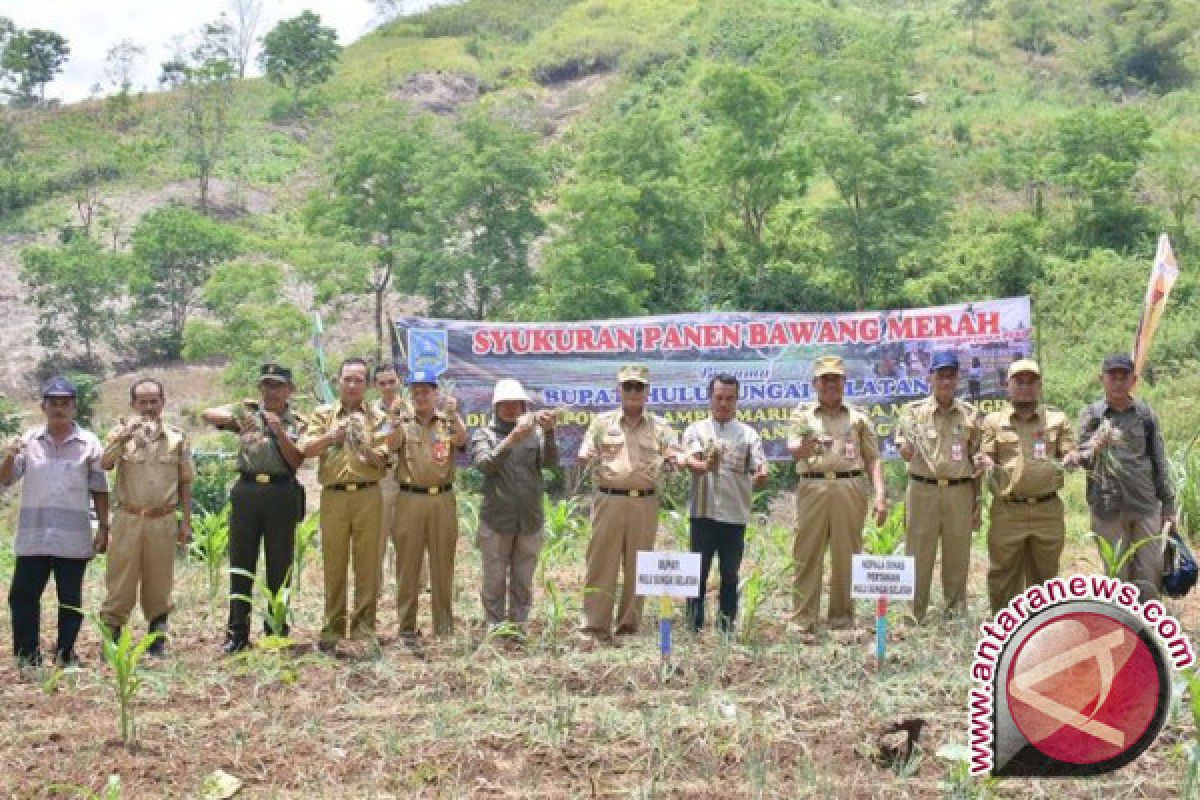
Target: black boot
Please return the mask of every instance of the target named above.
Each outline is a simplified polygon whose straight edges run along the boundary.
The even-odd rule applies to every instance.
[[[154,634],[158,634],[157,638],[149,645],[146,651],[147,654],[156,657],[161,657],[166,655],[167,651],[168,614],[163,614],[150,621],[148,628],[148,632]]]
[[[224,655],[233,655],[243,651],[249,648],[250,644],[248,632],[241,630],[226,629],[226,637],[221,650]]]

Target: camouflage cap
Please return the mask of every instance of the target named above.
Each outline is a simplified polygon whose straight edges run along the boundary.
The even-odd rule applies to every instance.
[[[1033,359],[1025,358],[1013,362],[1008,368],[1007,377],[1010,379],[1019,374],[1024,373],[1031,373],[1039,377],[1041,376],[1040,368],[1037,362]]]
[[[627,364],[620,367],[617,374],[618,383],[631,382],[638,382],[649,386],[649,370],[647,366],[643,364]]]
[[[844,360],[838,356],[823,356],[815,360],[813,367],[813,377],[816,378],[825,375],[832,375],[845,376],[845,369]]]

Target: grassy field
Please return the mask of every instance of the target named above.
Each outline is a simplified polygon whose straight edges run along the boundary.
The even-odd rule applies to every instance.
[[[211,602],[205,565],[179,562],[171,656],[144,663],[143,684],[135,699],[136,743],[126,747],[120,739],[112,670],[103,666],[96,632],[86,627],[81,642],[82,670],[21,675],[8,658],[0,659],[0,690],[6,712],[0,725],[0,797],[218,797],[218,769],[242,782],[240,797],[1131,797],[1178,797],[1187,765],[1186,749],[1196,733],[1180,697],[1165,730],[1147,754],[1115,775],[1079,782],[982,782],[968,779],[958,746],[964,745],[969,656],[986,609],[983,588],[986,558],[981,538],[973,551],[971,620],[912,627],[894,606],[889,659],[882,669],[875,667],[868,605],[860,607],[861,630],[807,639],[788,626],[789,497],[781,497],[768,523],[752,525],[743,578],[760,575],[761,605],[744,596],[739,637],[678,635],[673,669],[662,669],[651,603],[642,632],[613,646],[585,647],[575,640],[587,528],[579,517],[553,525],[539,577],[535,611],[524,645],[485,634],[479,621],[479,558],[468,532],[460,536],[455,605],[459,632],[412,647],[398,642],[391,575],[380,612],[381,654],[360,647],[334,659],[313,650],[321,606],[319,554],[306,559],[296,597],[293,649],[258,648],[234,659],[219,656],[227,590],[223,573]],[[1063,572],[1095,571],[1100,565],[1084,536],[1077,486],[1071,487],[1072,521]],[[925,722],[912,757],[900,762],[887,756],[889,727],[914,718]],[[103,594],[103,558],[89,569],[85,595],[88,607],[97,608]],[[1192,636],[1200,625],[1197,603],[1193,597],[1171,608]],[[680,520],[664,516],[658,547],[678,546]],[[4,614],[0,638],[9,642],[9,617]],[[419,623],[429,630],[426,594]],[[12,561],[8,535],[3,535],[5,561]],[[106,784],[120,782],[120,793],[104,794]],[[54,622],[49,593],[43,619]],[[12,505],[2,513],[11,529]]]

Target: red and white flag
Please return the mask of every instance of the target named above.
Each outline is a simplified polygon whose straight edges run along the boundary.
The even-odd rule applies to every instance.
[[[1179,273],[1179,269],[1167,235],[1163,232],[1159,239],[1154,264],[1148,285],[1143,308],[1136,335],[1133,351],[1135,374],[1141,374],[1149,349],[1165,308],[1165,304]]]

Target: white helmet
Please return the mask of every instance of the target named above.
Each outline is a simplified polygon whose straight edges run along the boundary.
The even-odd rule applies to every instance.
[[[495,385],[493,394],[492,403],[493,406],[501,402],[510,401],[520,401],[528,404],[530,401],[520,382],[515,379],[501,379]]]

